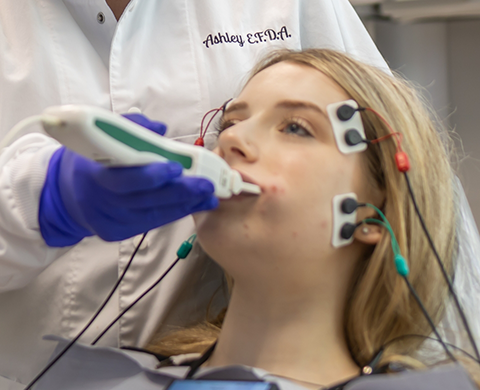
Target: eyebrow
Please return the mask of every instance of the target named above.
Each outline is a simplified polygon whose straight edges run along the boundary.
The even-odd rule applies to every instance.
[[[275,108],[298,109],[310,109],[315,111],[328,118],[327,114],[318,106],[315,104],[310,102],[291,100],[285,100],[276,104]],[[226,108],[224,115],[228,114],[235,111],[239,111],[248,109],[249,105],[245,102],[240,102],[236,103],[233,103]]]
[[[239,102],[237,103],[227,104],[227,106],[223,114],[225,115],[232,112],[237,111],[248,109],[248,104],[245,102]]]
[[[310,109],[315,111],[326,117],[328,117],[324,111],[318,106],[315,104],[310,102],[300,101],[285,100],[285,101],[280,102],[275,106],[280,108],[295,109]]]

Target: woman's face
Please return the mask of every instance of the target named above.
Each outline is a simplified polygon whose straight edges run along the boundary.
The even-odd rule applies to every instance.
[[[276,277],[294,278],[303,283],[305,278],[316,277],[312,282],[318,282],[318,272],[328,275],[328,263],[343,250],[332,248],[332,199],[336,195],[355,191],[361,201],[369,201],[368,187],[361,154],[344,155],[338,150],[326,109],[327,105],[350,99],[341,88],[322,73],[310,67],[283,61],[264,70],[252,78],[238,97],[228,105],[223,118],[223,126],[215,152],[225,159],[231,167],[241,173],[245,181],[259,185],[262,191],[260,195],[241,195],[221,201],[218,210],[195,215],[199,241],[206,252],[237,280],[243,277],[251,277],[253,271],[258,275],[277,273]]]

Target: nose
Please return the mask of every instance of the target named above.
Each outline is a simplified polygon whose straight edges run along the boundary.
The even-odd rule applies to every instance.
[[[243,125],[236,125],[229,128],[222,133],[218,140],[218,147],[219,155],[226,160],[230,164],[235,161],[252,162],[256,161],[258,158],[258,150],[256,142],[251,139],[252,135]]]

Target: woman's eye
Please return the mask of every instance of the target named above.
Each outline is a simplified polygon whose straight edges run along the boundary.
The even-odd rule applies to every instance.
[[[218,125],[216,129],[218,133],[219,134],[220,134],[225,130],[239,122],[239,120],[224,120],[222,119]]]
[[[284,126],[283,131],[284,133],[289,134],[293,134],[304,137],[310,137],[313,135],[301,125],[297,123],[288,123],[288,124]]]

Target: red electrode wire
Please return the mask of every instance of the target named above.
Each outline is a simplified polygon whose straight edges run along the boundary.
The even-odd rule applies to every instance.
[[[370,141],[370,143],[378,143],[386,139],[392,137],[396,137],[397,149],[395,157],[397,168],[400,172],[408,172],[410,168],[410,164],[407,153],[403,151],[401,144],[403,140],[403,136],[400,132],[395,132],[392,127],[384,117],[379,113],[375,110],[367,107],[364,111],[369,111],[373,113],[386,125],[390,132],[390,134],[386,136]]]
[[[386,125],[390,132],[390,135],[385,136],[376,140],[372,140],[371,142],[374,143],[374,141],[380,142],[384,139],[395,136],[397,141],[397,151],[403,151],[401,145],[402,139],[402,135],[399,133],[394,131],[393,129],[386,119],[379,113],[375,110],[368,107],[364,109],[373,113]]]
[[[210,126],[215,117],[217,116],[220,111],[225,112],[226,107],[229,102],[233,100],[234,99],[228,99],[222,106],[218,108],[213,109],[207,112],[202,119],[200,129],[200,134],[199,138],[195,141],[194,145],[200,146],[204,147],[204,137],[206,136],[208,129]],[[208,115],[211,114],[213,113],[213,114],[208,122],[206,127],[204,127],[204,124],[206,119]]]
[[[379,143],[387,139],[394,137],[400,137],[400,140],[403,140],[403,135],[400,133],[396,132],[392,134],[391,134],[372,140],[368,141],[370,142],[368,143],[375,144]],[[398,141],[398,138],[397,139]]]
[[[213,109],[207,112],[202,119],[200,129],[200,134],[199,138],[195,141],[194,145],[200,146],[204,146],[204,137],[205,137],[209,127],[216,116],[220,111],[223,111],[224,106],[221,106],[223,107]],[[208,115],[212,114],[213,112],[213,114],[208,122],[206,127],[204,127],[204,124],[206,119]]]

